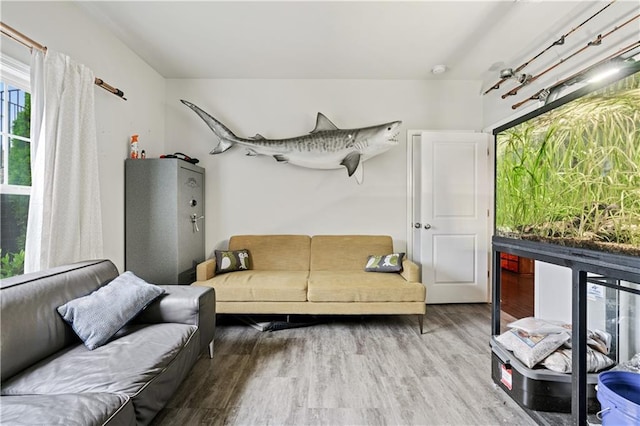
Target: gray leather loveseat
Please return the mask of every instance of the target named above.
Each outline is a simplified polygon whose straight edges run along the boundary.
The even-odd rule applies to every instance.
[[[190,370],[201,353],[212,355],[215,320],[215,294],[211,289],[177,285],[159,286],[165,291],[105,344],[92,350],[87,348],[57,310],[59,306],[87,295],[106,285],[119,276],[117,269],[108,259],[84,262],[11,278],[0,281],[1,325],[0,359],[1,369],[0,424],[125,425],[148,424],[164,406]]]

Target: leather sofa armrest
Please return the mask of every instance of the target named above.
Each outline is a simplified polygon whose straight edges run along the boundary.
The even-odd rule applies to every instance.
[[[401,274],[406,281],[411,282],[420,282],[421,280],[420,273],[420,269],[418,265],[412,261],[404,258],[403,263],[403,270]]]
[[[143,323],[177,323],[193,325],[199,327],[200,337],[200,351],[204,351],[213,340],[215,331],[216,311],[215,289],[208,287],[201,287],[181,285],[160,285],[166,293],[153,302],[136,318],[136,322]]]
[[[215,258],[211,258],[202,262],[197,265],[196,270],[196,281],[205,281],[214,277],[215,276],[216,262]]]

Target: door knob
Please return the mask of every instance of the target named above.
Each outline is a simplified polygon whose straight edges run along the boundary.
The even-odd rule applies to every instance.
[[[431,228],[431,225],[429,224],[424,224],[424,229],[428,229],[427,230]]]
[[[419,223],[415,223],[414,226],[416,229],[420,229],[422,225]]]

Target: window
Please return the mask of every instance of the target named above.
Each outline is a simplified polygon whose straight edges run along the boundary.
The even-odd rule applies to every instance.
[[[1,139],[0,156],[0,207],[1,213],[0,226],[0,274],[2,278],[22,273],[24,265],[24,253],[31,178],[30,155],[30,116],[29,67],[17,61],[1,56],[2,73],[0,77],[0,135]]]

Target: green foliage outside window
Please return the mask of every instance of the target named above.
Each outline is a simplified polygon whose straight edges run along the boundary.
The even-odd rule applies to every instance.
[[[30,143],[15,138],[11,140],[9,156],[9,184],[31,186],[30,150]],[[30,117],[31,113],[30,94],[25,93],[25,102],[24,109],[18,113],[12,125],[12,133],[17,136],[21,136],[26,138],[30,138]]]
[[[24,260],[25,254],[24,250],[20,250],[19,252],[15,253],[8,253],[2,256],[2,252],[0,249],[0,278],[7,278],[16,275],[22,274],[24,271]]]
[[[7,220],[15,232],[13,244],[4,251],[0,250],[0,277],[4,278],[23,273],[25,252],[26,231],[29,203],[29,197],[24,195],[3,194],[2,199],[3,221]],[[11,137],[9,144],[9,159],[8,184],[26,186],[31,186],[30,142]],[[30,119],[31,111],[30,94],[25,93],[24,108],[18,112],[12,124],[12,135],[30,138]]]

